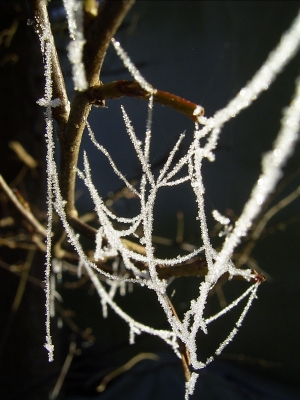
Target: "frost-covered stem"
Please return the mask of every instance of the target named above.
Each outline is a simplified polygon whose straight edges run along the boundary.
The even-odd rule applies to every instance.
[[[46,81],[44,98],[39,100],[38,104],[45,106],[46,137],[47,147],[47,153],[46,157],[47,167],[47,201],[48,205],[47,209],[47,224],[46,247],[45,279],[46,311],[46,342],[45,347],[48,352],[48,357],[49,361],[53,361],[53,355],[54,347],[52,342],[50,324],[50,320],[51,314],[50,310],[51,298],[51,287],[50,283],[51,267],[52,228],[53,224],[53,176],[54,152],[53,129],[52,107],[53,103],[52,96],[53,94],[51,82],[52,76],[52,45],[49,36],[51,36],[48,31],[43,31],[43,34],[40,39],[45,59],[45,75]]]
[[[83,3],[73,0],[62,0],[66,11],[67,17],[70,36],[71,40],[68,46],[68,55],[72,68],[72,73],[74,85],[75,90],[83,91],[87,89],[87,83],[85,73],[85,69],[82,60],[83,47],[85,43],[84,35],[83,30]]]
[[[102,64],[111,39],[116,32],[122,21],[134,2],[133,0],[116,0],[112,1],[106,0],[100,6],[98,14],[89,28],[87,34],[83,60],[84,62],[88,86],[92,86],[100,83],[99,76]],[[67,201],[66,210],[68,217],[77,217],[77,212],[75,206],[75,186],[76,172],[75,168],[77,164],[82,135],[85,127],[86,120],[92,107],[82,92],[76,92],[71,105],[70,117],[65,130],[60,136],[61,166],[60,179],[62,194],[63,198]]]
[[[86,92],[87,97],[92,104],[99,101],[103,101],[107,99],[114,99],[126,96],[149,100],[151,93],[142,88],[140,84],[136,81],[129,81],[121,80],[102,85],[96,85],[89,88]],[[153,101],[157,103],[171,108],[185,115],[194,121],[198,121],[198,118],[203,115],[204,109],[196,104],[173,94],[159,90],[155,90],[153,93]]]
[[[287,160],[292,153],[296,143],[299,138],[300,114],[300,80],[298,77],[296,85],[296,92],[290,106],[284,112],[281,129],[273,146],[273,150],[265,154],[262,160],[262,173],[253,189],[250,198],[246,204],[242,213],[235,225],[233,232],[226,240],[215,265],[216,271],[223,268],[225,264],[233,252],[235,248],[241,241],[251,227],[253,222],[259,213],[262,206],[274,189],[282,175],[282,170]]]
[[[172,339],[175,335],[171,332],[166,330],[161,330],[155,329],[137,322],[134,320],[119,307],[117,305],[110,297],[105,290],[102,285],[97,276],[93,270],[89,265],[85,264],[83,265],[91,279],[94,284],[97,291],[100,297],[104,299],[105,303],[107,303],[116,313],[118,315],[126,322],[141,331],[149,333],[161,338],[173,347],[173,343]]]
[[[69,114],[69,102],[61,69],[52,33],[51,32],[51,27],[48,15],[46,3],[48,3],[44,0],[31,0],[31,4],[33,13],[35,17],[36,25],[36,30],[39,36],[43,35],[46,30],[49,33],[48,38],[51,44],[51,57],[52,71],[53,93],[53,98],[60,98],[61,104],[53,109],[52,113],[59,126],[59,130],[62,130],[65,126],[68,120]]]

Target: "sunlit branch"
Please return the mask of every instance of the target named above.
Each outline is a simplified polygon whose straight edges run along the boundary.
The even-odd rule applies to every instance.
[[[138,98],[146,100],[149,100],[151,93],[142,88],[138,82],[134,81],[129,81],[121,80],[102,85],[96,85],[88,89],[85,94],[91,104],[99,104],[100,101],[104,101],[110,99],[120,98],[125,96]],[[157,103],[171,108],[185,115],[194,121],[198,121],[198,117],[204,115],[204,109],[196,104],[180,97],[164,91],[158,90],[153,91],[153,100]]]
[[[89,86],[93,86],[100,83],[99,76],[104,58],[111,39],[114,35],[124,18],[134,2],[133,0],[119,0],[111,1],[105,0],[99,7],[98,14],[90,25],[87,33],[83,59],[85,67],[86,77]],[[89,114],[91,107],[86,97],[80,92],[75,92],[71,105],[70,116],[65,130],[60,136],[61,165],[60,178],[60,182],[63,198],[67,201],[66,210],[68,216],[76,217],[77,213],[75,206],[75,185],[76,173],[75,168],[77,164],[82,135],[85,127],[86,120]]]

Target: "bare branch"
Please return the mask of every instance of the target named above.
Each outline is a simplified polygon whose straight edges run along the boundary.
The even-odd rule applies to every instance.
[[[247,245],[244,249],[237,261],[236,265],[239,267],[246,263],[257,241],[261,236],[263,230],[268,222],[273,216],[292,202],[300,196],[300,185],[294,191],[277,203],[272,207],[262,216],[260,220],[257,224],[252,232],[251,231],[250,239]]]
[[[96,85],[88,89],[85,94],[89,100],[91,104],[99,104],[99,102],[108,99],[113,99],[125,96],[138,98],[146,100],[149,100],[150,93],[142,88],[138,82],[134,81],[129,81],[121,80],[102,85]],[[199,116],[204,115],[204,109],[201,108],[200,112],[195,114],[195,110],[198,110],[198,105],[180,97],[161,90],[155,90],[153,94],[153,100],[157,103],[171,108],[185,115],[197,123]]]
[[[19,141],[10,141],[8,145],[14,151],[18,157],[29,169],[33,170],[37,168],[38,164],[38,163],[24,148]]]
[[[0,177],[0,187],[6,194],[18,210],[25,218],[35,229],[38,233],[39,233],[44,237],[46,237],[46,230],[39,222],[30,211],[25,208],[20,202],[13,192],[9,187],[3,178],[1,174]]]
[[[86,76],[90,87],[99,84],[99,75],[106,52],[112,38],[115,34],[127,13],[134,3],[134,0],[105,0],[100,6],[97,16],[87,32],[87,36],[86,38],[87,42],[84,48],[84,62],[86,70]]]
[[[116,32],[122,21],[134,2],[133,0],[116,0],[112,1],[106,0],[101,5],[97,16],[91,24],[88,30],[84,50],[84,61],[86,72],[86,76],[89,86],[100,85],[99,75],[106,52],[112,38]],[[76,173],[75,168],[77,164],[80,145],[82,136],[85,126],[85,122],[91,109],[88,99],[80,92],[76,92],[72,102],[69,120],[65,131],[60,135],[61,155],[61,174],[60,179],[62,194],[63,198],[67,201],[66,210],[68,217],[76,217],[77,213],[75,206],[75,197],[74,199]]]

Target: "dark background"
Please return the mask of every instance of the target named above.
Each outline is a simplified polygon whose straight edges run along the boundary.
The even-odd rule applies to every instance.
[[[287,1],[267,2],[138,1],[129,13],[117,36],[133,61],[139,66],[144,77],[155,87],[181,96],[205,107],[206,115],[210,116],[226,105],[247,82],[262,64],[297,14],[300,3]],[[20,279],[2,268],[0,288],[1,304],[1,389],[5,399],[45,399],[56,381],[71,340],[75,340],[82,353],[74,358],[60,398],[78,399],[96,395],[95,388],[106,375],[140,352],[153,352],[160,355],[160,361],[144,361],[111,382],[100,399],[130,398],[183,399],[184,380],[180,362],[162,341],[143,334],[136,338],[136,345],[128,346],[129,331],[127,326],[109,310],[108,318],[103,320],[99,299],[88,283],[75,290],[68,289],[62,284],[58,289],[63,298],[63,308],[72,310],[72,319],[82,330],[91,326],[95,341],[92,345],[77,335],[64,323],[63,329],[53,329],[56,348],[54,364],[48,364],[44,347],[43,290],[28,281],[19,309],[13,314],[11,308]],[[195,398],[212,399],[276,399],[299,398],[299,332],[299,221],[268,236],[258,244],[253,255],[269,279],[258,290],[258,295],[238,335],[217,360],[201,373]],[[4,2],[0,14],[1,30],[9,28],[16,18],[20,23],[9,48],[1,44],[1,61],[10,53],[18,55],[18,62],[1,62],[0,76],[1,116],[0,170],[8,182],[12,182],[22,167],[7,146],[8,140],[19,140],[40,163],[37,177],[27,174],[20,184],[27,200],[43,218],[45,209],[43,115],[35,101],[43,95],[43,73],[39,47],[32,26],[27,25],[28,9],[25,2]],[[269,149],[279,129],[282,109],[289,104],[300,65],[298,54],[267,92],[263,93],[253,106],[229,122],[224,129],[214,163],[204,163],[207,215],[215,208],[224,213],[229,207],[238,216],[259,174],[261,154]],[[124,105],[140,138],[144,136],[147,104],[138,99],[107,101],[107,108],[93,110],[90,121],[99,141],[110,151],[118,166],[130,178],[139,178],[140,170],[122,121],[120,104]],[[184,241],[197,245],[201,242],[195,215],[196,210],[190,190],[185,186],[183,191],[167,190],[157,199],[154,234],[174,239],[176,228],[176,211],[182,211],[185,219]],[[174,112],[155,104],[152,153],[152,162],[159,165],[175,143],[180,133],[187,130],[182,152],[187,148],[193,133],[193,124]],[[117,298],[119,304],[141,321],[159,328],[168,328],[152,294],[148,294],[141,288],[135,288],[132,294]],[[86,135],[81,148],[88,151],[94,179],[103,197],[122,187],[104,157],[100,157],[92,147]],[[200,337],[199,354],[204,361],[227,335],[236,319],[236,314],[215,325],[208,337]],[[59,17],[60,7],[58,2],[51,2],[51,14],[66,81],[71,92],[72,82],[64,48],[66,41]],[[111,48],[104,64],[102,79],[104,83],[118,79],[131,79]],[[177,282],[174,300],[183,313],[188,305],[187,298],[197,295],[198,280],[187,278]],[[10,265],[25,259],[27,252],[9,250],[1,246],[1,259]],[[77,204],[81,213],[91,211],[93,206],[88,199],[88,194],[79,182]],[[136,206],[134,200],[122,198],[113,205],[118,213],[132,215]],[[299,199],[276,216],[273,223],[283,221],[299,213]],[[30,274],[43,280],[43,255],[35,253]],[[284,171],[288,175],[299,166],[299,145]],[[223,289],[228,301],[245,287],[228,284]],[[212,299],[211,311],[218,303],[217,299]],[[295,183],[281,195],[288,195]],[[167,248],[168,252],[177,252],[178,248]],[[73,280],[67,274],[62,281]],[[165,255],[166,250],[158,247],[158,251]],[[211,228],[214,221],[208,218]]]

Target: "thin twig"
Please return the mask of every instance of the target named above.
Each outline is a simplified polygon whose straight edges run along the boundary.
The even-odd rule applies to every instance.
[[[33,258],[36,252],[32,250],[27,253],[27,257],[25,263],[24,262],[24,267],[22,271],[17,291],[14,300],[12,307],[12,312],[15,313],[18,309],[22,299],[28,279],[30,268],[32,264]]]
[[[65,127],[69,117],[69,102],[65,86],[65,84],[58,57],[52,33],[51,32],[51,26],[48,15],[46,1],[42,0],[32,0],[31,2],[33,13],[35,17],[36,24],[36,28],[38,35],[43,35],[45,31],[50,33],[48,39],[51,43],[51,53],[52,71],[53,93],[54,98],[59,98],[61,102],[60,105],[52,109],[53,116],[58,123],[58,129],[61,130]]]
[[[123,365],[119,367],[104,377],[100,385],[96,388],[97,392],[103,392],[106,388],[107,385],[110,381],[118,376],[123,373],[128,371],[129,370],[136,364],[146,359],[150,359],[155,361],[159,361],[159,356],[153,353],[140,353]]]
[[[182,364],[184,372],[186,382],[190,382],[191,375],[189,367],[190,363],[190,357],[189,352],[186,346],[179,337],[178,339],[177,337],[177,342],[179,347],[179,351],[181,356]],[[181,322],[175,309],[169,297],[167,297],[168,302],[172,311],[172,312],[176,319]]]
[[[300,196],[300,185],[295,190],[268,210],[262,217],[256,225],[254,229],[251,233],[250,239],[240,256],[236,264],[237,268],[241,266],[246,262],[250,255],[257,241],[261,236],[263,230],[270,219],[277,213],[284,208],[293,201]]]
[[[55,309],[60,315],[64,321],[75,334],[81,336],[83,340],[90,343],[94,342],[95,338],[94,337],[91,333],[92,332],[91,328],[82,329],[76,324],[74,322],[71,317],[69,312],[62,307],[58,302],[56,302],[55,307]]]
[[[56,399],[59,393],[65,379],[67,373],[69,369],[74,356],[76,355],[76,342],[72,341],[69,348],[69,352],[66,358],[60,374],[55,386],[52,392],[49,397],[52,400]]]
[[[9,187],[3,178],[1,174],[0,177],[0,187],[6,194],[18,210],[25,218],[35,229],[38,233],[39,233],[44,237],[46,237],[46,230],[39,222],[30,211],[25,208],[20,202],[13,192]]]
[[[18,157],[28,168],[33,170],[37,168],[38,164],[38,163],[24,148],[19,141],[10,141],[8,145],[14,151]]]
[[[0,267],[4,269],[21,278],[22,278],[22,272],[20,272],[20,267],[22,266],[11,265],[0,259]],[[26,278],[28,282],[29,282],[43,289],[45,288],[45,286],[44,282],[39,279],[35,278],[34,276],[28,275]]]

